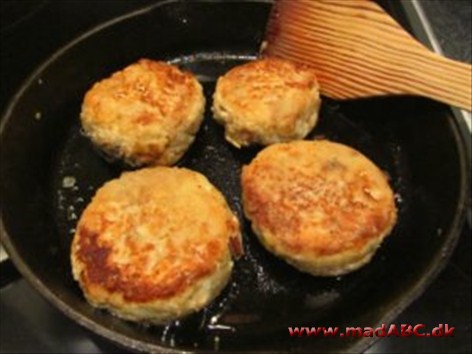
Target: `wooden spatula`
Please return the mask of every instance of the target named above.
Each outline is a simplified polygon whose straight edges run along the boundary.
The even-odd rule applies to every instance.
[[[308,64],[316,69],[323,95],[338,99],[345,99],[384,95],[421,95],[471,111],[472,69],[471,65],[447,59],[432,52],[421,44],[408,33],[377,4],[369,0],[276,0],[269,21],[262,55],[281,57]]]

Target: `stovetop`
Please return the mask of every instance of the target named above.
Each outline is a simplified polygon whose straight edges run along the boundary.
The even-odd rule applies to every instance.
[[[81,33],[108,19],[149,4],[151,0],[106,0],[98,1],[70,0],[66,1],[48,0],[2,0],[0,4],[0,107],[3,111],[20,84],[39,64],[60,47]],[[85,330],[66,317],[37,294],[17,272],[10,261],[0,263],[0,353],[21,352],[100,353],[125,351]],[[430,287],[398,317],[395,323],[422,324],[432,328],[438,323],[448,323],[456,327],[457,332],[455,338],[384,338],[375,343],[366,353],[390,353],[394,352],[425,353],[471,353],[471,226],[465,225],[457,247],[448,265]],[[421,0],[420,2],[445,55],[458,60],[471,62],[471,18],[472,6],[470,0]]]

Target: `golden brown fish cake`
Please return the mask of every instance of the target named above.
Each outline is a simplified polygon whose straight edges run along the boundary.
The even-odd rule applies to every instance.
[[[369,160],[359,152],[342,144],[326,141],[298,141],[269,146],[260,152],[252,162],[243,168],[242,176],[243,202],[245,214],[252,222],[252,228],[262,243],[268,250],[302,271],[321,276],[335,276],[350,272],[369,262],[381,242],[391,231],[396,221],[397,213],[393,193],[384,174]]]
[[[229,279],[233,264],[230,251],[238,255],[241,251],[239,224],[220,192],[201,174],[182,168],[156,167],[125,173],[101,187],[83,213],[78,223],[71,250],[71,261],[74,278],[78,281],[88,301],[94,306],[108,309],[114,314],[127,320],[161,323],[175,319],[202,308],[220,293]]]
[[[205,100],[201,86],[193,75],[167,63],[142,59],[94,85],[86,94],[82,105],[81,120],[84,132],[93,142],[109,156],[120,159],[133,166],[154,165],[171,165],[181,158],[193,141],[203,119]]]
[[[214,118],[225,126],[225,138],[236,147],[244,146],[255,143],[265,145],[304,138],[313,128],[317,121],[320,103],[319,88],[315,73],[312,68],[285,60],[272,58],[267,58],[254,61],[235,67],[218,79],[213,99],[213,108]]]

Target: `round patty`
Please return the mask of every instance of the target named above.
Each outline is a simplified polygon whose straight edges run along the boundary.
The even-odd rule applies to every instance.
[[[169,64],[142,59],[94,85],[86,94],[82,105],[81,120],[84,132],[92,141],[110,157],[123,160],[131,166],[156,165],[171,165],[181,158],[193,141],[203,119],[205,100],[201,86],[193,75]]]
[[[213,108],[214,118],[225,126],[225,138],[236,147],[246,146],[253,143],[265,145],[304,138],[313,128],[317,121],[320,103],[318,83],[314,71],[309,67],[284,60],[272,58],[268,58],[251,62],[234,68],[218,79],[213,99]]]
[[[252,228],[262,243],[268,250],[302,271],[321,276],[336,276],[350,272],[369,262],[381,242],[391,231],[396,221],[397,214],[392,190],[384,173],[358,151],[344,145],[327,141],[298,141],[273,145],[262,150],[251,163],[243,168],[242,177],[243,201],[245,214],[252,222]]]
[[[230,251],[237,254],[241,252],[239,224],[220,192],[201,174],[182,168],[155,167],[122,174],[120,178],[110,181],[100,188],[81,216],[72,244],[71,257],[73,276],[79,283],[88,301],[94,306],[107,309],[117,316],[134,321],[161,323],[175,319],[202,308],[220,293],[228,281],[233,264]]]

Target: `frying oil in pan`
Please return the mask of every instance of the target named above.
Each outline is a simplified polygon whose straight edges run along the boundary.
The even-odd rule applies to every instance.
[[[334,309],[342,306],[343,299],[356,293],[359,285],[373,277],[373,268],[378,274],[388,256],[387,248],[388,239],[368,266],[350,275],[334,278],[318,278],[298,272],[263,249],[251,231],[249,223],[244,219],[241,204],[240,176],[242,165],[248,163],[261,148],[236,149],[224,140],[223,129],[211,119],[211,99],[216,78],[230,68],[251,58],[220,54],[178,58],[172,61],[196,73],[204,85],[207,103],[205,120],[192,147],[178,164],[205,174],[211,182],[221,190],[229,204],[240,220],[243,231],[245,255],[235,263],[231,281],[223,292],[204,310],[164,326],[150,326],[128,323],[118,319],[111,319],[119,326],[132,326],[152,335],[156,344],[190,350],[195,349],[212,350],[238,347],[237,334],[243,334],[253,345],[254,351],[268,341],[277,341],[277,335],[286,336],[286,323],[296,326],[323,322],[343,315]],[[66,263],[68,259],[69,249],[78,219],[95,192],[103,183],[119,176],[123,169],[119,164],[107,163],[94,149],[91,144],[80,132],[79,114],[81,102],[79,97],[76,102],[70,104],[71,123],[58,154],[53,179],[53,209]],[[362,125],[362,121],[347,119],[338,103],[324,98],[319,123],[307,139],[322,137],[347,144],[363,152],[388,174],[394,189],[397,193],[400,221],[405,213],[408,197],[407,171],[403,171],[404,157],[400,148],[394,141],[377,141]],[[71,277],[71,282],[80,296],[81,292]],[[287,342],[281,341],[280,351]],[[68,263],[65,268],[70,272]]]

